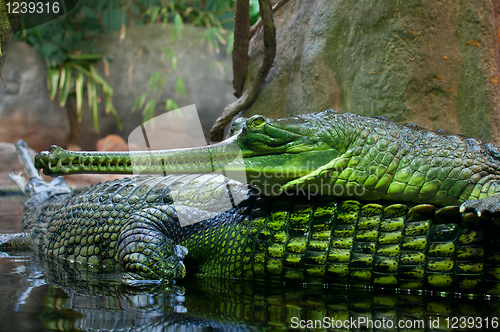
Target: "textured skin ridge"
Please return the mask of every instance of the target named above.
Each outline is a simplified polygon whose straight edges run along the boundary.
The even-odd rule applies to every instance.
[[[330,188],[359,187],[358,192],[365,192],[355,197],[370,200],[384,199],[418,203],[430,203],[438,205],[447,205],[460,203],[468,199],[485,198],[499,193],[500,168],[498,147],[491,143],[484,143],[479,140],[458,135],[448,135],[441,131],[433,132],[411,124],[403,125],[397,124],[378,118],[367,118],[352,114],[324,113],[308,115],[319,125],[319,135],[326,141],[329,137],[334,139],[331,143],[339,152],[339,156],[326,165],[322,166],[311,175],[296,180],[289,184],[314,183],[321,187],[320,179],[329,179]]]
[[[196,176],[145,177],[138,180],[126,179],[94,185],[79,194],[63,194],[52,197],[40,207],[41,211],[35,220],[25,216],[25,233],[13,234],[13,238],[27,233],[31,234],[30,246],[44,255],[97,266],[121,266],[135,279],[167,279],[183,277],[185,273],[208,277],[337,284],[424,290],[451,291],[466,293],[500,295],[500,248],[495,236],[500,230],[497,220],[468,213],[462,216],[457,207],[446,207],[436,211],[432,205],[419,205],[410,209],[404,205],[362,204],[356,201],[340,201],[332,197],[316,197],[310,201],[302,197],[280,196],[276,198],[258,196],[253,192],[237,207],[216,215],[204,221],[181,227],[177,218],[178,197],[188,197],[182,202],[187,208],[200,206],[190,198],[197,193],[216,192],[227,187],[217,176]],[[232,188],[239,188],[237,182],[231,182]],[[186,247],[189,251],[182,265]]]
[[[240,223],[220,228],[211,236],[216,239],[215,247],[219,247],[218,253],[201,266],[199,273],[204,276],[303,282],[387,287],[392,288],[468,292],[484,292],[488,294],[498,294],[498,276],[496,272],[500,266],[500,258],[495,238],[481,227],[463,228],[467,224],[480,222],[470,215],[462,219],[457,208],[446,208],[435,215],[433,205],[420,205],[408,210],[406,206],[399,204],[384,207],[378,204],[361,204],[355,201],[345,201],[339,204],[334,199],[323,199],[310,204],[292,203],[288,200],[280,200],[268,206],[263,202],[257,201],[250,215]],[[441,213],[459,223],[433,224]],[[181,244],[189,248],[204,240],[200,234],[200,238],[192,237]],[[489,226],[491,231],[498,231],[498,226]]]

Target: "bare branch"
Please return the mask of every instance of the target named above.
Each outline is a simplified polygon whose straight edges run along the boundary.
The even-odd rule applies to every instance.
[[[256,32],[262,25],[262,19],[259,19],[250,29],[250,30],[248,38],[251,39]],[[273,14],[286,3],[290,0],[281,0],[275,4],[272,9],[273,13]]]
[[[232,117],[240,111],[246,109],[254,102],[263,83],[274,61],[276,50],[276,30],[272,15],[272,9],[270,0],[259,0],[260,10],[260,14],[263,22],[264,38],[264,58],[262,66],[256,76],[255,80],[248,89],[245,90],[241,98],[225,107],[222,114],[216,121],[211,130],[211,141],[219,141],[222,139],[224,127],[228,124]]]
[[[241,97],[243,90],[248,63],[249,32],[250,28],[249,0],[236,0],[234,12],[234,41],[232,54],[233,68],[233,86],[236,91],[236,97]]]

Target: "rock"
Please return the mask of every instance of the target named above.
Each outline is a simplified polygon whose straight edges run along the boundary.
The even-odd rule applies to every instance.
[[[245,116],[260,114],[276,118],[333,108],[341,112],[349,112],[367,116],[383,116],[395,122],[411,122],[430,129],[440,129],[486,140],[500,142],[499,86],[498,23],[491,0],[449,2],[428,0],[416,1],[402,1],[298,0],[288,2],[275,13],[274,20],[277,30],[277,49],[275,61],[255,103],[245,112]],[[250,60],[248,82],[261,66],[263,50],[263,38],[261,29],[251,41],[249,54]],[[500,14],[500,5],[496,4],[496,12]]]
[[[69,143],[66,148],[66,150],[73,151],[82,151],[82,149],[79,145],[71,143]]]
[[[116,134],[126,139],[132,130],[141,125],[142,115],[140,111],[130,112],[137,97],[148,90],[148,84],[151,74],[158,72],[165,76],[166,84],[159,99],[164,101],[156,106],[155,116],[165,112],[165,100],[170,97],[177,102],[180,107],[195,104],[197,108],[205,135],[207,135],[216,118],[222,113],[223,108],[236,99],[233,95],[231,57],[225,52],[223,44],[219,54],[210,54],[206,49],[206,45],[200,43],[205,29],[185,26],[182,33],[182,39],[176,42],[172,40],[172,25],[149,25],[127,28],[125,39],[120,41],[120,31],[114,32],[96,37],[97,44],[107,55],[109,62],[109,77],[105,77],[102,65],[96,66],[102,75],[114,88],[113,103],[124,125],[123,131],[119,130],[113,117],[104,113],[104,98],[100,104],[100,134],[95,134],[92,124],[85,97],[84,102],[83,122],[77,123],[74,99],[68,100],[68,110],[72,124],[71,142],[79,145],[85,150],[94,149],[97,141],[109,134]],[[173,50],[178,57],[177,70],[172,71],[170,61],[162,60],[168,48]],[[181,77],[185,85],[187,96],[186,98],[175,95],[176,77]]]
[[[65,108],[60,107],[56,101],[50,101],[46,81],[46,69],[44,60],[35,50],[25,43],[14,41],[10,44],[9,52],[2,73],[7,89],[0,83],[0,141],[15,143],[21,138],[32,148],[37,151],[46,150],[53,144],[65,147],[69,138],[70,124]]]
[[[127,151],[129,150],[128,145],[123,138],[119,136],[114,134],[110,134],[110,135],[98,140],[96,146],[97,151]]]

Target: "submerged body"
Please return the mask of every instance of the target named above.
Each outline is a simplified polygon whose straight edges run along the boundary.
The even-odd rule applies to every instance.
[[[495,295],[500,295],[500,249],[496,236],[500,227],[489,218],[468,214],[462,216],[457,207],[444,208],[436,212],[432,205],[420,205],[412,208],[399,204],[387,206],[339,200],[331,197],[319,197],[309,200],[299,196],[269,198],[258,194],[243,184],[215,175],[189,175],[116,180],[92,186],[78,194],[69,193],[64,189],[57,193],[57,185],[50,192],[44,191],[27,198],[22,233],[2,236],[2,247],[29,247],[43,255],[96,266],[120,266],[134,279],[163,280],[181,278],[186,274],[207,277],[293,282],[322,283],[346,285]],[[228,210],[219,203],[229,187],[232,193],[246,196],[237,206]],[[192,214],[208,213],[208,219],[181,226],[178,216],[180,209]],[[210,193],[200,201],[197,196]]]
[[[104,173],[132,174],[137,173],[209,173],[219,170],[245,173],[248,183],[256,185],[263,194],[273,196],[283,193],[294,194],[309,193],[364,200],[388,200],[400,202],[429,203],[440,206],[461,204],[467,200],[484,199],[500,193],[500,150],[496,145],[461,136],[429,131],[413,125],[400,125],[378,118],[368,118],[350,114],[339,114],[331,110],[320,113],[301,115],[297,117],[273,120],[258,116],[247,119],[238,119],[232,129],[230,138],[221,143],[205,147],[185,149],[144,152],[72,152],[55,147],[48,152],[41,152],[36,159],[36,166],[43,169],[45,174]],[[464,206],[475,208],[480,212],[489,211],[496,212],[500,210],[497,197],[484,206],[480,204]],[[240,164],[230,163],[239,153],[244,161]]]

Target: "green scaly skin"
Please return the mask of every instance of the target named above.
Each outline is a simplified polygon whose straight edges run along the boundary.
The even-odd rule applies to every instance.
[[[67,187],[47,184],[33,177],[28,185],[36,190],[28,191],[22,232],[0,236],[1,247],[11,249],[31,248],[45,257],[52,257],[93,266],[121,266],[127,273],[128,280],[167,280],[184,277],[186,272],[192,276],[286,282],[329,283],[335,285],[372,286],[394,289],[428,290],[466,294],[500,295],[500,250],[496,235],[500,231],[498,223],[487,217],[479,218],[473,213],[462,215],[457,207],[447,207],[436,211],[432,205],[419,205],[410,209],[404,205],[362,204],[354,200],[342,201],[332,197],[315,197],[311,200],[299,196],[289,197],[284,195],[272,198],[260,195],[253,190],[247,193],[247,186],[235,181],[225,181],[218,175],[187,175],[116,180],[92,186],[78,194],[68,193]],[[225,211],[220,201],[229,186],[234,196],[247,195],[237,207],[214,215],[203,221],[181,227],[176,213],[183,209],[190,214],[199,214],[208,211]]]
[[[500,193],[500,150],[496,145],[461,136],[429,131],[410,124],[400,125],[378,118],[368,118],[350,114],[340,114],[329,110],[321,113],[301,115],[293,118],[273,120],[260,116],[237,120],[231,131],[231,137],[224,142],[206,147],[146,152],[70,152],[57,147],[37,155],[35,162],[36,168],[43,168],[45,174],[108,173],[133,174],[132,160],[136,172],[164,174],[189,173],[210,173],[223,167],[227,171],[245,172],[249,183],[257,186],[263,194],[273,196],[282,193],[309,193],[364,200],[388,200],[401,202],[426,203],[442,206],[464,203],[462,211],[476,210],[479,216],[485,212],[500,213],[499,196],[494,196]],[[227,165],[226,161],[235,157],[240,149],[245,165]]]

